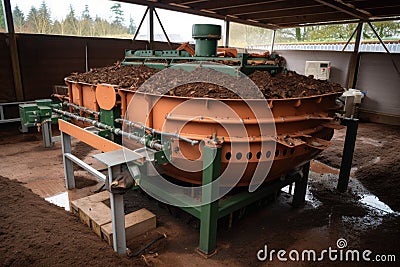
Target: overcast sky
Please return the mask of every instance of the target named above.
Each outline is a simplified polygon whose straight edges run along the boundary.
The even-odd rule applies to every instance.
[[[69,11],[69,6],[72,5],[77,16],[80,16],[86,5],[88,5],[91,17],[96,17],[96,15],[103,18],[111,20],[112,16],[110,9],[110,7],[116,2],[108,0],[45,0],[46,4],[51,12],[52,20],[60,20],[64,18]],[[179,34],[184,40],[191,41],[191,30],[192,24],[200,23],[223,24],[222,20],[208,18],[187,14],[159,9],[157,9],[157,13],[158,13],[166,31],[171,34]],[[136,25],[138,26],[146,8],[145,6],[121,3],[122,8],[124,12],[125,24],[128,25],[131,16],[134,20]],[[39,8],[43,0],[11,0],[13,10],[16,5],[23,11],[26,17],[32,5]],[[139,34],[146,34],[148,30],[148,24],[144,24]],[[161,29],[156,22],[155,33],[162,33]]]

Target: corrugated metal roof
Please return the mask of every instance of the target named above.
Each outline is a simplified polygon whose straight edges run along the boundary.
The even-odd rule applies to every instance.
[[[143,5],[148,5],[165,9],[222,19],[227,19],[235,22],[274,29],[326,23],[336,23],[388,19],[396,19],[400,18],[400,0],[394,0],[303,0],[261,0],[257,1],[241,0],[120,0],[118,1]]]

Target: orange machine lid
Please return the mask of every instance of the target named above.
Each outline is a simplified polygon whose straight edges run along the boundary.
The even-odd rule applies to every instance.
[[[96,88],[96,100],[101,108],[105,110],[111,110],[116,104],[116,93],[114,87],[110,85],[104,84],[98,84]]]

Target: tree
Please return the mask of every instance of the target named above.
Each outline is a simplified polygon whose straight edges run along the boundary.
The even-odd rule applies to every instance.
[[[17,32],[22,32],[24,31],[25,21],[25,17],[23,13],[19,8],[18,5],[16,5],[12,13],[13,13],[13,18],[15,30]]]
[[[383,21],[379,22],[373,22],[372,25],[376,31],[382,39],[399,39],[400,31],[400,21]],[[364,39],[377,39],[373,31],[370,27],[369,25],[365,24],[363,34]]]
[[[92,20],[90,16],[89,8],[88,5],[85,5],[85,8],[83,12],[82,13],[82,19],[91,20]]]
[[[79,28],[79,23],[77,17],[76,19],[75,11],[72,5],[70,5],[70,9],[65,19],[66,28],[65,29],[66,34],[76,35],[80,35],[81,33],[80,29]]]
[[[137,28],[135,23],[132,17],[130,17],[130,22],[129,24],[127,33],[129,34],[133,34],[131,35],[135,34],[136,30],[136,28]]]
[[[112,13],[114,13],[114,18],[113,23],[119,26],[122,26],[124,21],[123,13],[124,15],[124,13],[122,9],[121,8],[121,4],[119,3],[115,3],[111,8]]]
[[[36,8],[32,6],[28,15],[27,19],[28,31],[36,33],[50,33],[52,29],[51,15],[49,10],[45,2],[43,1],[39,9],[36,9]]]
[[[111,27],[109,22],[104,19],[100,18],[101,17],[96,16],[94,23],[95,35],[98,36],[106,36],[111,32],[110,29]]]
[[[3,9],[3,5],[2,0],[0,2],[0,31],[4,31],[5,29],[5,21]]]
[[[88,5],[85,5],[85,8],[83,12],[82,13],[81,18],[79,21],[81,25],[82,29],[82,35],[87,36],[94,36],[94,30],[93,21],[90,15],[89,9]]]

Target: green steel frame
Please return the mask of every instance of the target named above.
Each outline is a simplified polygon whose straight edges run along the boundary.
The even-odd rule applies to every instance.
[[[143,175],[139,183],[144,186],[151,186],[152,192],[166,201],[176,203],[180,203],[185,206],[180,208],[200,220],[200,232],[198,252],[208,256],[213,255],[216,249],[217,229],[217,224],[219,219],[265,198],[278,191],[289,184],[295,183],[295,190],[294,192],[292,206],[296,208],[304,204],[307,185],[309,168],[310,164],[308,162],[303,165],[302,171],[289,174],[282,178],[265,184],[259,187],[256,191],[251,193],[246,190],[242,192],[227,196],[220,200],[212,201],[218,193],[219,189],[219,185],[215,183],[211,186],[203,187],[201,199],[198,204],[188,207],[188,203],[193,203],[193,199],[188,196],[166,194],[163,189],[148,183],[147,178]],[[220,176],[221,154],[221,147],[217,145],[204,145],[202,184],[206,185],[215,181]],[[203,205],[201,203],[209,203]]]

